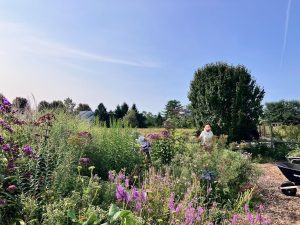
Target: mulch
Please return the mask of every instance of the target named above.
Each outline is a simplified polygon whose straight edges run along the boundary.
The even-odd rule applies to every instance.
[[[279,225],[300,225],[300,189],[299,189],[296,197],[285,196],[278,188],[283,182],[288,180],[281,174],[279,169],[273,164],[270,163],[266,164],[261,164],[257,166],[262,170],[262,174],[258,181],[258,192],[260,196],[264,201],[264,204],[266,208],[265,216],[271,219],[272,224]]]

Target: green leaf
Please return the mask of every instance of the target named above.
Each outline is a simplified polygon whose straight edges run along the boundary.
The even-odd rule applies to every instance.
[[[108,213],[108,217],[111,218],[119,211],[119,208],[114,204],[112,204],[110,208]]]
[[[113,222],[117,221],[119,218],[124,218],[130,214],[131,214],[131,211],[127,210],[121,210],[123,211],[119,211],[116,213],[115,214],[112,219]]]
[[[97,217],[95,213],[94,213],[91,215],[90,216],[87,221],[86,221],[81,225],[90,225],[94,224],[94,223],[97,219]]]
[[[73,222],[77,222],[77,220],[75,212],[72,208],[70,211],[69,209],[67,216],[68,214],[68,216],[72,221]]]

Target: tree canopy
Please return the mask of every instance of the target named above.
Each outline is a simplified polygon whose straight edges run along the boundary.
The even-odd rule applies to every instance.
[[[220,62],[208,64],[196,71],[190,86],[190,91],[188,96],[191,103],[191,107],[195,117],[197,125],[200,129],[205,123],[211,123],[215,133],[218,134],[225,134],[229,135],[229,141],[238,141],[251,139],[258,136],[257,129],[258,121],[263,112],[261,102],[264,96],[264,90],[258,86],[246,67],[242,65],[235,66]]]
[[[284,124],[282,125],[295,125],[300,124],[300,101],[295,100],[289,101],[282,100],[277,102],[272,102],[266,103],[264,111],[263,119],[269,122],[280,122]]]

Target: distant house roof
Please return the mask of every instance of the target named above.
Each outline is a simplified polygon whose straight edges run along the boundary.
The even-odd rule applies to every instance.
[[[95,120],[95,115],[93,111],[80,111],[79,114],[78,114],[81,119],[85,119],[86,120],[91,121]]]

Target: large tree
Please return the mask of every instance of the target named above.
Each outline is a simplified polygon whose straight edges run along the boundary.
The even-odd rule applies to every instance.
[[[65,108],[68,113],[74,113],[74,108],[75,110],[76,103],[74,103],[72,99],[68,97],[68,99],[67,97],[64,101],[64,104]]]
[[[20,97],[16,97],[13,101],[13,105],[19,112],[23,112],[29,107],[28,100],[26,98]]]
[[[120,106],[121,105],[117,105],[117,106],[114,112],[115,119],[122,119],[124,117],[123,112]]]
[[[200,129],[205,123],[211,123],[212,126],[216,134],[227,134],[229,137],[229,141],[236,141],[252,139],[253,137],[257,137],[257,126],[259,118],[263,112],[261,102],[264,96],[264,90],[258,86],[246,67],[242,65],[235,66],[220,62],[208,64],[196,71],[190,87],[190,91],[188,96],[191,102],[191,106],[196,120],[197,125]]]
[[[266,105],[264,111],[263,119],[269,122],[280,122],[284,124],[285,125],[293,125],[300,124],[300,101],[294,100],[290,101],[280,100],[282,101],[266,103]]]
[[[179,100],[171,100],[169,101],[168,101],[165,107],[165,111],[164,112],[166,119],[179,119],[180,117],[183,113],[183,107]]]
[[[123,117],[128,113],[129,107],[127,103],[125,102],[121,105],[122,117]]]
[[[89,105],[88,104],[80,103],[79,104],[76,109],[77,112],[84,111],[91,111],[91,109]]]
[[[39,112],[47,110],[51,109],[50,108],[50,103],[44,100],[40,102],[39,102],[38,106],[38,110]]]
[[[137,117],[138,123],[138,127],[141,128],[145,128],[146,126],[146,118],[141,112],[140,114],[137,108],[136,104],[133,104],[131,108],[131,110],[135,111]]]
[[[106,108],[103,103],[100,103],[95,111],[95,115],[99,120],[100,123],[105,123],[106,126],[109,126],[110,118],[109,120],[109,115]]]
[[[131,111],[130,109],[126,115],[125,115],[123,119],[124,119],[124,121],[128,123],[129,126],[134,127],[135,127],[135,128],[139,126],[138,115],[137,116],[136,111],[131,109]]]

